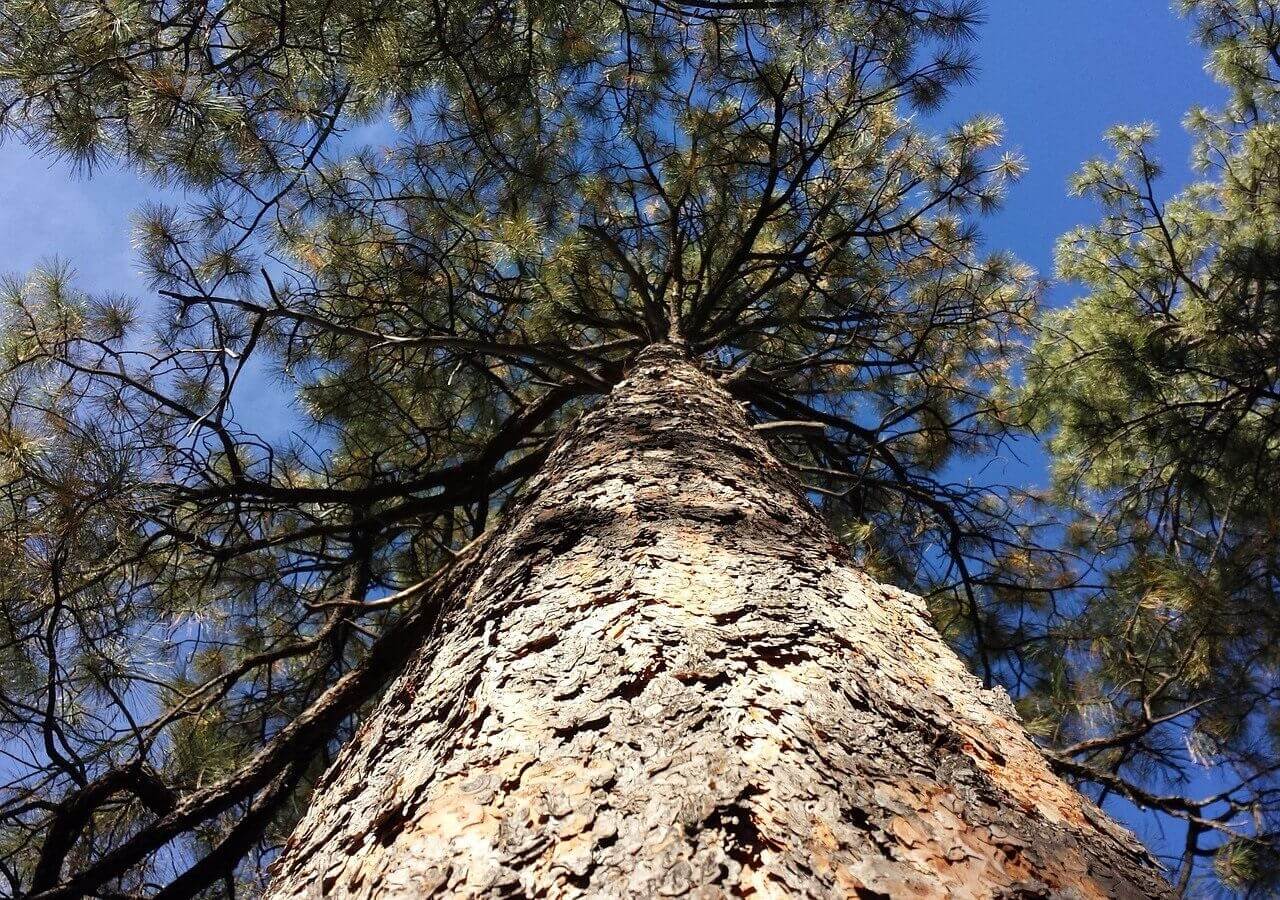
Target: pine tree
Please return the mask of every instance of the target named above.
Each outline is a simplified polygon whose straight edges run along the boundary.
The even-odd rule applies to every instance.
[[[141,255],[168,310],[153,334],[134,301],[85,293],[60,265],[5,283],[3,729],[21,753],[3,801],[4,878],[15,895],[219,896],[266,889],[265,862],[276,860],[273,893],[734,893],[1163,896],[1157,865],[1120,829],[1052,774],[993,685],[1018,659],[1001,592],[1023,592],[1042,563],[1003,494],[950,481],[948,463],[995,449],[1019,420],[1009,373],[1035,304],[1029,271],[1005,255],[980,257],[974,220],[1022,169],[986,117],[931,136],[914,120],[969,71],[964,45],[977,14],[970,2],[458,4],[50,4],[7,1],[0,26],[0,107],[6,129],[85,165],[121,158],[198,198],[186,208],[146,207],[135,222]],[[288,436],[249,431],[244,414],[269,376],[297,400]],[[352,128],[385,119],[399,130],[384,153],[360,147]],[[983,679],[970,680],[927,614]],[[884,581],[930,592],[925,605]]]
[[[1054,776],[1019,727],[1005,695],[984,691],[930,627],[920,598],[878,584],[851,567],[847,550],[821,521],[729,394],[669,343],[648,347],[606,401],[567,431],[498,533],[433,602],[446,622],[429,651],[409,667],[324,779],[311,810],[285,848],[269,897],[305,897],[320,889],[341,896],[848,896],[988,897],[995,894],[1151,897],[1169,893],[1138,844]]]
[[[1211,858],[1222,886],[1263,894],[1280,886],[1280,709],[1277,705],[1280,545],[1280,253],[1280,5],[1254,0],[1206,0],[1183,4],[1210,52],[1209,70],[1233,92],[1224,110],[1193,109],[1186,121],[1198,140],[1194,157],[1203,180],[1167,200],[1160,193],[1160,164],[1152,155],[1153,126],[1118,127],[1109,134],[1116,158],[1089,163],[1076,179],[1076,190],[1104,207],[1102,222],[1064,236],[1058,251],[1060,277],[1083,284],[1087,296],[1048,318],[1029,364],[1030,388],[1045,426],[1054,428],[1056,500],[1069,509],[1071,541],[1090,561],[1089,588],[1050,643],[1064,659],[1074,647],[1081,662],[1037,693],[1044,718],[1055,722],[1063,765],[1078,777],[1184,822],[1186,841],[1178,886],[1188,890],[1198,876],[1197,861]],[[1168,790],[1171,779],[1197,780],[1207,767],[1215,772],[1207,787]]]

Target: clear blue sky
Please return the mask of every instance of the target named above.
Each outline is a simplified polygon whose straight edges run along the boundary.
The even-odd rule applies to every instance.
[[[933,118],[948,123],[976,113],[996,113],[1006,121],[1008,143],[1026,156],[1031,172],[1011,193],[1005,209],[987,223],[988,246],[1009,249],[1048,276],[1055,238],[1072,227],[1097,218],[1089,202],[1067,197],[1066,181],[1084,160],[1104,152],[1102,133],[1114,123],[1152,120],[1162,128],[1160,147],[1167,168],[1166,194],[1192,179],[1187,164],[1190,144],[1179,123],[1189,105],[1219,103],[1225,95],[1203,72],[1203,53],[1191,43],[1188,26],[1171,12],[1166,0],[987,0],[987,20],[976,48],[982,64],[976,83],[960,90],[951,103]],[[65,165],[35,156],[12,141],[0,147],[0,271],[21,272],[54,253],[74,263],[86,288],[125,292],[147,299],[145,285],[136,273],[130,245],[129,212],[156,189],[126,172],[102,169],[90,180],[71,177]],[[1019,461],[1009,461],[1002,476],[1024,482],[1043,482],[1043,455],[1032,449]],[[1163,843],[1148,822],[1126,810],[1112,808],[1154,845]],[[258,409],[239,409],[250,421],[270,419],[268,400]],[[1056,286],[1050,296],[1056,304],[1071,300],[1070,286]],[[1169,850],[1178,846],[1177,835],[1167,836]]]
[[[1204,53],[1192,42],[1189,24],[1172,12],[1168,0],[987,0],[987,20],[976,48],[981,68],[976,84],[960,89],[942,116],[953,119],[980,112],[996,113],[1005,121],[1007,142],[1026,156],[1031,172],[1012,190],[1006,208],[985,229],[990,246],[1011,249],[1045,275],[1051,274],[1052,249],[1056,237],[1076,225],[1097,219],[1089,202],[1067,195],[1066,180],[1085,160],[1106,151],[1101,135],[1112,124],[1154,120],[1163,134],[1158,146],[1167,168],[1166,192],[1193,179],[1188,164],[1191,143],[1180,123],[1190,105],[1215,105],[1226,99],[1225,91],[1204,73]],[[1071,299],[1069,292],[1056,291],[1055,301]]]

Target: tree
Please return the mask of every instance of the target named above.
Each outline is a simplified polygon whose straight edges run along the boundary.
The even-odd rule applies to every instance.
[[[45,898],[85,894],[230,895],[276,855],[326,769],[322,790],[281,862],[277,893],[340,882],[352,892],[393,885],[402,856],[327,843],[340,817],[360,811],[349,832],[393,845],[424,796],[403,797],[371,759],[439,739],[438,791],[453,791],[450,755],[495,767],[463,792],[521,805],[525,786],[557,824],[526,832],[514,812],[501,835],[506,869],[413,871],[414,889],[505,890],[523,853],[526,877],[567,890],[593,885],[586,847],[607,855],[597,874],[683,892],[711,882],[808,885],[831,894],[907,889],[1160,895],[1156,866],[1096,809],[1054,779],[1001,702],[970,681],[929,628],[918,600],[858,576],[852,567],[929,592],[935,622],[992,686],[1016,657],[1000,596],[1038,590],[1039,563],[1007,495],[950,481],[947,462],[997,448],[1017,420],[1008,373],[1035,304],[1028,271],[1007,256],[979,257],[972,213],[993,207],[1021,163],[999,152],[999,123],[981,118],[933,138],[912,120],[966,73],[971,3],[851,2],[526,5],[6,5],[0,92],[7,128],[88,164],[113,153],[198,196],[188,209],[145,208],[137,237],[158,292],[171,302],[167,326],[148,338],[131,301],[82,293],[60,266],[8,282],[4,449],[6,500],[3,726],[19,755],[3,808],[9,889]],[[669,772],[528,770],[530,749],[478,745],[514,706],[566,767],[594,741],[633,763],[669,729],[690,753]],[[652,562],[654,583],[631,593],[689,619],[654,625],[643,610],[615,611],[632,632],[590,639],[582,604],[603,604],[637,554]],[[294,436],[255,434],[244,425],[245,387],[272,374],[297,395]],[[354,147],[350,127],[386,113],[402,131],[386,154]],[[696,578],[719,596],[725,623],[688,588],[684,613],[661,584]],[[740,728],[712,711],[750,694],[774,712]],[[657,817],[646,838],[603,812],[641,808]],[[506,619],[515,585],[537,585],[543,601]],[[815,727],[806,757],[783,735],[804,720]],[[570,662],[591,686],[543,683]],[[660,869],[662,833],[688,859]],[[705,558],[671,547],[676,537],[704,540]],[[762,757],[734,757],[729,738],[752,741]],[[442,699],[433,726],[413,697]],[[814,498],[849,549],[804,504]],[[732,583],[736,555],[752,580]]]
[[[1072,648],[1089,659],[1039,694],[1048,717],[1059,721],[1061,752],[1077,776],[1187,822],[1180,886],[1191,885],[1197,859],[1211,856],[1225,886],[1257,891],[1273,890],[1280,873],[1280,832],[1277,679],[1280,482],[1274,476],[1280,461],[1280,178],[1280,130],[1277,77],[1280,61],[1280,7],[1271,2],[1185,2],[1211,52],[1209,69],[1233,91],[1233,102],[1222,112],[1193,109],[1187,121],[1199,140],[1195,158],[1205,179],[1166,201],[1159,196],[1152,126],[1115,128],[1110,136],[1117,158],[1090,163],[1077,178],[1076,191],[1099,200],[1106,218],[1064,237],[1059,249],[1060,274],[1087,290],[1085,298],[1048,318],[1027,370],[1044,427],[1053,427],[1057,499],[1074,512],[1070,538],[1092,559],[1090,582],[1055,641],[1064,659]],[[1214,768],[1214,779],[1187,789],[1149,788],[1152,781],[1195,780],[1206,765]]]
[[[1053,775],[1020,728],[1005,695],[983,691],[932,629],[920,598],[880,585],[853,569],[846,549],[821,521],[730,396],[674,345],[648,347],[607,400],[566,433],[496,535],[433,602],[446,620],[430,652],[411,664],[326,777],[308,814],[284,850],[270,897],[306,897],[317,888],[343,896],[447,895],[764,896],[1042,896],[1069,891],[1113,898],[1169,895],[1142,848]]]

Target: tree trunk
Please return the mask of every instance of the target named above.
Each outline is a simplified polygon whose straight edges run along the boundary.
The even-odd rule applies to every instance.
[[[330,771],[276,867],[270,897],[355,896],[540,897],[1171,897],[1157,866],[1135,839],[1049,771],[1002,693],[983,690],[930,626],[921,599],[863,576],[726,392],[669,346],[651,348],[610,398],[568,432],[500,530],[456,576],[440,636],[400,678]]]

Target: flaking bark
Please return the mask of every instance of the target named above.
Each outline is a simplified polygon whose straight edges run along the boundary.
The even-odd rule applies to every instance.
[[[1049,771],[1002,693],[984,690],[929,625],[921,599],[864,577],[726,392],[671,347],[654,347],[600,408],[585,416],[554,450],[500,531],[455,574],[441,633],[410,666],[331,769],[276,867],[270,897],[635,897],[996,897],[1129,898],[1172,896],[1155,863],[1133,837]]]

